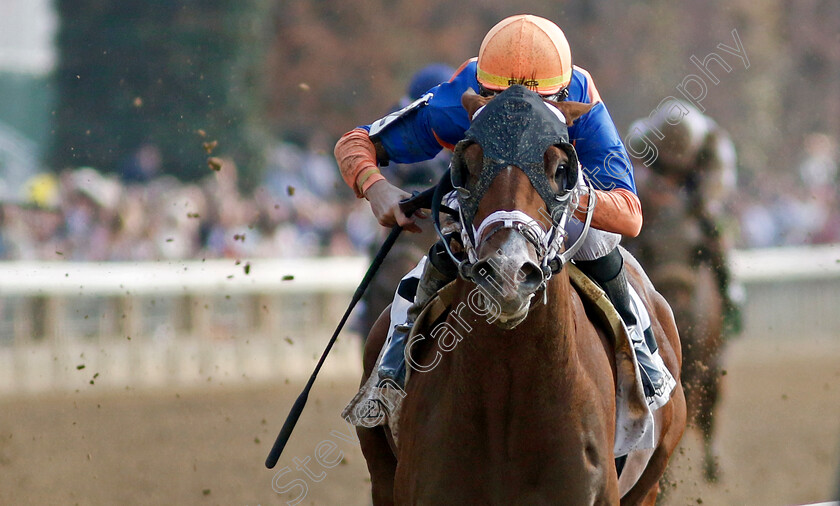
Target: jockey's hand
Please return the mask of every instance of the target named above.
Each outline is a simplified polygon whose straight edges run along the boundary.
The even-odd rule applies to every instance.
[[[410,197],[410,194],[391,184],[385,180],[379,180],[368,188],[364,196],[370,203],[374,215],[382,226],[391,227],[398,224],[409,232],[418,233],[422,231],[419,226],[415,223],[415,217],[423,217],[422,212],[418,211],[411,216],[407,216],[400,210],[399,205],[400,201]]]

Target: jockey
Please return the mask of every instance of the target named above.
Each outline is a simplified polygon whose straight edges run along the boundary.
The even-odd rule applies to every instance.
[[[726,205],[736,186],[736,156],[734,144],[728,133],[713,120],[686,101],[673,99],[661,106],[648,117],[636,120],[630,127],[628,139],[635,164],[644,163],[655,177],[664,178],[687,192],[692,216],[697,220],[702,235],[699,245],[703,253],[700,259],[708,262],[715,273],[719,290],[724,302],[724,320],[726,332],[736,334],[741,330],[740,304],[742,288],[732,283],[727,261],[727,251],[731,248],[721,231],[726,218]],[[651,186],[654,192],[658,186],[654,182]],[[633,147],[641,148],[638,152]]]
[[[659,355],[651,329],[642,329],[625,274],[623,258],[617,247],[623,235],[635,237],[641,229],[642,215],[630,161],[620,136],[587,71],[571,64],[570,48],[562,30],[549,20],[531,15],[517,15],[502,20],[487,33],[480,47],[478,57],[465,62],[448,81],[437,86],[403,110],[346,133],[336,144],[335,153],[342,176],[358,197],[366,197],[380,225],[390,227],[398,224],[410,231],[419,231],[413,216],[404,216],[397,205],[410,194],[390,184],[377,168],[390,162],[409,163],[434,157],[442,148],[452,150],[470,126],[470,118],[461,104],[461,96],[469,90],[490,97],[514,84],[523,84],[548,99],[576,101],[595,105],[568,129],[584,171],[598,196],[590,230],[574,259],[575,264],[602,287],[625,322],[637,353],[648,403],[654,410],[668,401],[675,382]],[[435,292],[457,276],[457,271],[439,241],[400,284],[391,307],[391,327],[379,371],[380,378],[403,382],[405,375],[405,339],[422,307]],[[568,241],[576,240],[584,228],[581,221],[589,199],[583,195],[576,217],[568,222]]]

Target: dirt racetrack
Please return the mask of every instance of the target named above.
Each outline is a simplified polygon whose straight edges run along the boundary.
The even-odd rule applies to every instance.
[[[332,505],[369,505],[369,484],[363,459],[339,413],[356,388],[354,382],[318,381],[306,409],[278,466],[271,472],[262,463],[299,389],[300,384],[148,393],[131,391],[96,394],[96,390],[59,396],[0,400],[0,504],[78,504],[82,505],[133,504],[258,505],[285,504],[309,488],[301,504]],[[707,485],[701,479],[697,435],[691,431],[684,437],[682,452],[671,462],[677,485],[664,503],[676,505],[789,505],[828,501],[837,489],[840,459],[840,339],[821,341],[800,339],[795,343],[742,338],[731,342],[726,358],[726,391],[721,410],[719,437],[723,478],[719,484]],[[337,463],[327,470],[314,461],[316,451],[326,463]],[[295,468],[295,459],[310,470],[310,477]],[[273,485],[289,489],[282,495],[272,489]]]

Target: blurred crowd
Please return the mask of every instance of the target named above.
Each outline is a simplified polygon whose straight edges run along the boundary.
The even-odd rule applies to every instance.
[[[144,170],[156,158],[148,146],[140,150],[141,163],[128,164],[117,173],[109,176],[89,167],[69,169],[57,174],[39,174],[27,182],[23,199],[0,201],[0,258],[8,260],[141,261],[176,259],[332,256],[366,254],[380,232],[365,201],[355,198],[340,178],[332,153],[332,144],[327,138],[314,138],[306,147],[283,142],[272,151],[266,176],[253,192],[245,194],[238,189],[236,165],[226,160],[199,183],[184,183],[164,174],[164,169]],[[736,248],[752,248],[840,242],[840,205],[836,145],[830,137],[815,133],[806,138],[798,169],[777,177],[750,177],[741,173],[731,213]]]
[[[754,177],[741,174],[737,192],[731,206],[733,217],[737,222],[736,246],[740,248],[760,248],[814,244],[840,243],[840,186],[837,145],[831,137],[821,133],[812,133],[805,137],[798,165],[793,171],[778,171]]]
[[[179,259],[285,257],[303,257],[357,254],[365,249],[378,230],[365,201],[355,198],[341,180],[330,149],[306,148],[283,142],[272,152],[266,179],[247,195],[238,189],[236,166],[230,160],[219,160],[220,166],[209,169],[207,177],[196,183],[182,183],[160,170],[142,171],[134,164],[122,168],[119,174],[108,175],[89,167],[69,169],[56,174],[40,174],[27,181],[22,199],[8,199],[0,203],[0,258],[7,260],[141,261]],[[143,155],[154,160],[154,152],[147,146]]]

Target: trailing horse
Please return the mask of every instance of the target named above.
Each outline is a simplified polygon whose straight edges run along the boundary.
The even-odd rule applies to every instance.
[[[461,142],[454,152],[452,182],[461,193],[475,188],[465,227],[476,226],[467,246],[468,261],[460,263],[460,278],[445,289],[447,300],[435,299],[447,310],[418,320],[405,352],[412,368],[398,411],[390,414],[389,426],[371,424],[357,429],[370,474],[374,504],[654,504],[665,467],[682,434],[685,422],[685,403],[679,379],[681,357],[679,339],[671,311],[631,256],[624,254],[631,284],[644,303],[664,362],[678,382],[668,403],[651,413],[645,404],[616,402],[628,395],[627,375],[638,378],[635,362],[617,359],[621,342],[605,325],[595,306],[572,286],[571,251],[563,251],[564,225],[575,205],[578,173],[573,150],[548,145],[537,164],[497,166],[488,174],[482,137]],[[514,85],[492,100],[505,105],[481,111],[483,124],[502,124],[505,108],[558,107],[570,122],[583,111],[579,103],[543,103],[540,96]],[[627,430],[619,421],[641,420],[646,416],[654,418],[647,448],[634,449],[616,461],[616,437]],[[363,387],[372,373],[390,324],[387,309],[373,326],[365,346]],[[471,116],[489,100],[465,94],[463,101]],[[526,123],[519,125],[507,123],[504,128],[537,128]]]
[[[662,104],[650,115],[636,121],[630,126],[627,138],[628,144],[645,147],[644,159],[636,159],[636,181],[639,196],[644,203],[645,225],[640,235],[625,244],[640,261],[659,290],[672,305],[682,342],[684,358],[682,376],[690,422],[701,432],[704,450],[704,474],[708,482],[718,480],[719,472],[714,440],[715,421],[723,374],[721,363],[725,342],[741,332],[740,288],[731,278],[728,261],[732,238],[728,236],[729,210],[737,193],[737,159],[734,141],[724,128],[689,102],[674,99]]]
[[[723,252],[714,252],[715,246],[706,238],[703,217],[697,213],[698,203],[693,201],[696,197],[679,181],[658,175],[652,171],[639,181],[639,193],[645,204],[645,227],[641,235],[628,243],[628,248],[638,258],[657,288],[671,305],[678,327],[683,350],[682,381],[685,391],[689,422],[701,433],[704,453],[703,472],[707,481],[716,481],[719,476],[718,456],[714,442],[715,417],[721,389],[724,342],[724,302],[719,285],[720,266],[714,263],[727,261]]]

